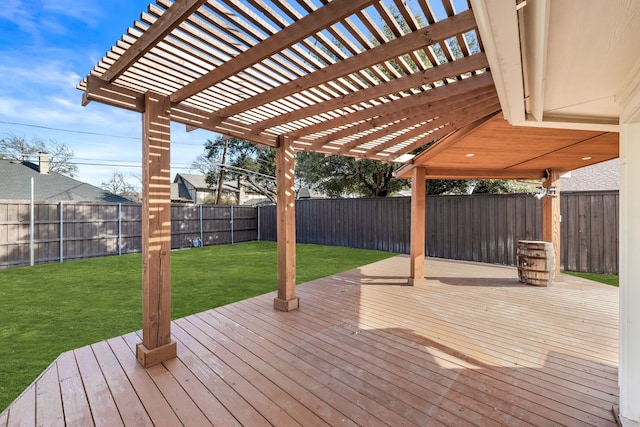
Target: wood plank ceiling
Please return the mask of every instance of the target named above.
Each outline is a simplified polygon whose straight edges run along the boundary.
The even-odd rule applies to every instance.
[[[615,132],[512,126],[504,119],[502,111],[452,133],[441,139],[397,170],[396,175],[402,178],[410,178],[412,167],[425,167],[428,178],[463,179],[490,178],[515,179],[519,178],[532,179],[539,179],[546,176],[550,169],[561,173],[616,158],[619,154],[619,134]]]
[[[243,0],[156,0],[77,87],[84,91],[83,104],[94,101],[143,112],[145,91],[171,96],[171,121],[276,147],[279,135],[291,137],[294,149],[388,161],[403,161],[404,155],[501,109],[473,14],[468,4],[456,11],[451,0]]]

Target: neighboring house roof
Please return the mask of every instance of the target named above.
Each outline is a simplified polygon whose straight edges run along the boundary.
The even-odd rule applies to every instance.
[[[171,183],[171,201],[179,203],[193,203],[194,201],[192,200],[188,190],[182,182],[177,182]]]
[[[188,183],[197,190],[208,191],[217,191],[217,185],[209,186],[206,182],[206,176],[202,175],[178,173],[175,177],[173,182],[179,184]],[[223,185],[223,192],[238,192],[239,190],[237,180],[226,180]],[[245,187],[245,191],[248,193],[260,194],[249,188]]]
[[[619,190],[619,159],[615,159],[574,170],[567,174],[561,177],[560,191],[596,191]]]
[[[190,185],[199,190],[210,190],[210,188],[206,181],[206,176],[202,175],[190,174],[185,174],[181,173],[176,175],[174,179],[174,183],[178,183],[180,176],[184,182],[188,182]]]
[[[95,201],[115,203],[127,203],[132,201],[89,184],[74,179],[55,172],[40,173],[38,165],[27,161],[14,161],[0,158],[0,199],[7,200],[30,200],[31,196],[30,179],[34,177],[34,199],[40,201]]]

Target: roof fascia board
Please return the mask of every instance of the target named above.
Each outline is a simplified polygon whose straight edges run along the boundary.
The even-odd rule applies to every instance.
[[[502,0],[470,0],[473,9],[481,39],[483,43],[502,109],[505,117],[510,124],[522,124],[525,120],[523,77],[519,36],[517,11],[514,3]]]
[[[590,117],[582,119],[577,117],[556,116],[545,114],[541,121],[536,121],[533,117],[527,116],[527,120],[514,125],[519,126],[538,127],[545,128],[562,129],[583,130],[609,132],[619,132],[619,125],[618,120],[604,117],[599,118],[595,117]]]
[[[550,0],[537,0],[529,2],[518,11],[522,27],[527,31],[520,31],[521,35],[522,56],[524,63],[525,87],[525,98],[528,102],[527,107],[528,112],[536,121],[542,121],[544,113],[545,81],[545,76],[547,59],[550,10]]]
[[[530,179],[535,180],[543,178],[545,174],[544,170],[519,170],[515,171],[509,170],[462,169],[434,168],[427,167],[425,170],[426,179]]]

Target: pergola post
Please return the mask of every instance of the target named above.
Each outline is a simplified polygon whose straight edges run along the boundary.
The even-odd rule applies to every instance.
[[[426,284],[424,271],[425,253],[425,223],[426,193],[425,168],[421,167],[413,167],[412,172],[411,216],[410,245],[410,272],[408,284],[412,286],[418,284]]]
[[[620,317],[619,328],[620,332],[619,367],[620,403],[619,412],[624,426],[640,426],[640,356],[640,287],[640,188],[638,184],[640,180],[640,112],[634,122],[622,123],[620,137],[620,205],[619,210],[620,218],[619,225],[620,247]],[[637,99],[640,100],[639,90]]]
[[[553,186],[555,189],[555,197],[544,197],[542,201],[542,215],[543,241],[550,242],[553,244],[555,259],[555,273],[560,274],[561,267],[560,250],[561,225],[560,202],[560,175],[558,171],[551,170],[548,179],[542,185],[548,190]]]
[[[277,296],[274,300],[274,308],[281,311],[291,311],[297,309],[300,303],[296,295],[296,235],[295,210],[294,167],[295,155],[290,137],[279,136],[276,151],[277,209],[277,240],[278,262],[278,287]]]
[[[142,154],[143,193],[142,198],[142,244],[143,266],[142,270],[143,304],[142,311],[143,317],[142,342],[137,345],[136,354],[138,361],[145,367],[153,366],[176,356],[177,352],[176,343],[171,341],[170,286],[171,217],[170,190],[170,118],[169,113],[171,106],[169,97],[149,92],[145,96],[145,109],[143,113]]]

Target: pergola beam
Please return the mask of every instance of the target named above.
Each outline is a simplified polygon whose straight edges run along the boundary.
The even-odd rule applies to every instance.
[[[479,53],[459,60],[447,63],[396,79],[355,92],[350,93],[340,98],[335,98],[304,108],[296,110],[257,123],[253,126],[258,129],[266,129],[305,118],[353,105],[359,103],[394,94],[427,85],[466,73],[488,67],[485,53]],[[262,100],[262,96],[257,96],[256,99]]]
[[[383,152],[387,149],[408,140],[423,134],[426,128],[430,128],[436,132],[445,125],[450,124],[449,132],[453,129],[458,129],[469,121],[484,115],[488,111],[492,111],[499,107],[499,102],[497,96],[495,95],[486,99],[475,102],[468,102],[466,106],[461,103],[457,103],[439,117],[428,123],[415,129],[409,131],[375,147],[368,152],[367,155],[377,155]],[[435,139],[432,135],[424,136],[419,142],[413,143],[423,145]]]
[[[470,106],[466,107],[461,111],[468,111],[468,115],[458,113],[457,118],[450,122],[445,126],[426,136],[408,145],[404,146],[402,151],[406,152],[410,152],[425,145],[426,144],[438,139],[442,138],[468,125],[479,118],[485,117],[494,113],[500,111],[500,105],[496,99],[494,104],[484,104],[478,107]],[[393,159],[397,158],[402,154],[396,153]]]
[[[171,95],[171,101],[175,103],[181,102],[198,93],[279,52],[320,31],[346,17],[351,15],[373,3],[378,0],[334,0],[297,21],[242,53],[234,57],[192,82],[178,90]]]
[[[430,103],[436,103],[454,97],[463,95],[469,92],[486,88],[491,87],[493,83],[490,72],[486,72],[476,76],[471,77],[439,87],[393,101],[383,103],[377,106],[354,112],[350,114],[299,129],[287,134],[290,136],[297,138],[307,135],[311,135],[361,121],[371,120],[380,116],[385,116],[395,112],[400,112],[417,107],[424,106]]]
[[[145,95],[107,82],[93,75],[87,76],[87,86],[82,97],[82,106],[87,106],[89,102],[94,101],[120,108],[142,113],[145,108]]]
[[[468,10],[449,19],[428,26],[343,60],[287,83],[282,84],[259,95],[232,105],[217,112],[218,116],[222,119],[269,103],[293,94],[321,85],[352,73],[395,58],[409,52],[427,47],[438,41],[475,28],[475,21],[472,11]],[[330,5],[338,2],[334,0]]]
[[[210,121],[210,114],[195,107],[187,106],[183,103],[172,106],[172,120],[186,125],[192,127],[211,131],[241,139],[248,140],[266,146],[276,147],[278,143],[276,135],[271,135],[264,133],[256,133],[253,129],[242,123],[228,118],[225,122],[215,124]]]
[[[352,135],[356,135],[368,131],[372,131],[366,136],[370,138],[361,140],[362,144],[375,139],[389,134],[388,130],[392,125],[388,126],[386,125],[401,121],[410,126],[420,122],[420,118],[424,119],[428,112],[428,117],[436,117],[444,112],[456,109],[460,106],[474,103],[495,96],[495,89],[487,87],[455,97],[437,102],[429,102],[409,108],[391,112],[357,124],[333,133],[323,138],[318,139],[307,147],[312,150],[320,148],[330,143]],[[353,148],[350,142],[348,148]]]

